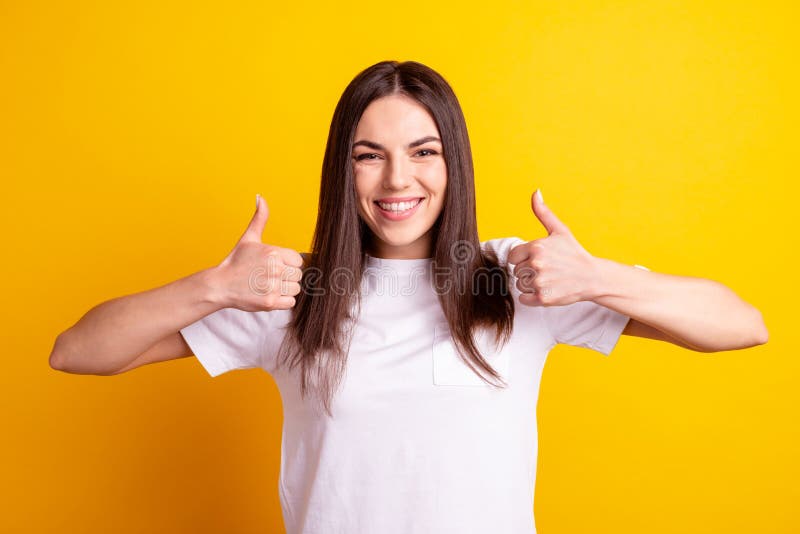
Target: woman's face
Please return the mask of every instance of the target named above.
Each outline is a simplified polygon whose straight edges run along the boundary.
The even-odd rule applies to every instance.
[[[392,95],[373,100],[364,111],[356,128],[352,162],[360,215],[372,232],[374,249],[366,251],[377,258],[426,258],[432,256],[432,226],[442,210],[447,179],[447,171],[438,129],[434,120],[425,108],[407,96]]]

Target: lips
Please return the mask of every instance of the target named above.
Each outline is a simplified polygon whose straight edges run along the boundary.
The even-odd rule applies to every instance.
[[[375,200],[374,204],[377,206],[378,213],[388,220],[395,221],[399,221],[404,220],[412,216],[422,204],[424,198],[416,197],[417,202],[413,204],[410,208],[400,211],[387,210],[380,206],[379,202]]]
[[[407,205],[411,205],[399,211],[399,214],[414,208],[420,204],[425,198],[418,197],[416,198],[412,198],[408,200],[402,201],[394,201],[390,202],[384,201],[375,201],[374,203],[377,207],[383,211],[396,212],[390,209],[389,210],[382,208],[381,203],[393,205],[391,204]]]
[[[380,202],[387,203],[395,203],[412,201],[420,199],[425,197],[417,197],[411,196],[413,197],[388,197],[375,200],[376,203]]]

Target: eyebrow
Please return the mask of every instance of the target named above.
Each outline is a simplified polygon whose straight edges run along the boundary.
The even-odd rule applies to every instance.
[[[367,140],[359,140],[353,144],[353,148],[362,145],[375,150],[385,150],[385,147],[383,145]],[[441,143],[440,139],[434,136],[426,136],[410,143],[405,148],[408,149],[424,144],[428,142],[435,141]]]

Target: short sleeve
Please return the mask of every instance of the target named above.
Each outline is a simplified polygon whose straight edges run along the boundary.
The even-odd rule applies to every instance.
[[[556,343],[559,343],[588,348],[608,356],[616,345],[630,317],[626,315],[591,301],[579,301],[571,304],[560,306],[544,306],[540,308],[545,325]]]
[[[588,348],[608,356],[616,345],[631,317],[591,301],[580,301],[568,305],[560,306],[541,306],[534,308],[539,310],[539,317],[552,338],[554,344],[559,343]],[[482,243],[482,248],[493,250],[501,263],[506,264],[508,255],[513,247],[526,241],[518,237],[507,237],[490,240]],[[511,286],[516,299],[518,300],[520,293],[513,282]],[[517,300],[516,304],[527,311],[524,305]],[[635,265],[641,269],[650,270],[643,266]]]
[[[270,311],[249,312],[234,308],[222,308],[182,328],[180,332],[196,357],[211,376],[215,377],[228,371],[252,368],[265,368],[266,360],[264,354],[266,336],[270,330]]]

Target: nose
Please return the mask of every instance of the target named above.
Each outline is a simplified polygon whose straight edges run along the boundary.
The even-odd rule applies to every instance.
[[[401,191],[407,188],[412,180],[407,164],[401,156],[400,158],[392,158],[385,167],[385,173],[383,182],[383,186],[385,190]]]

